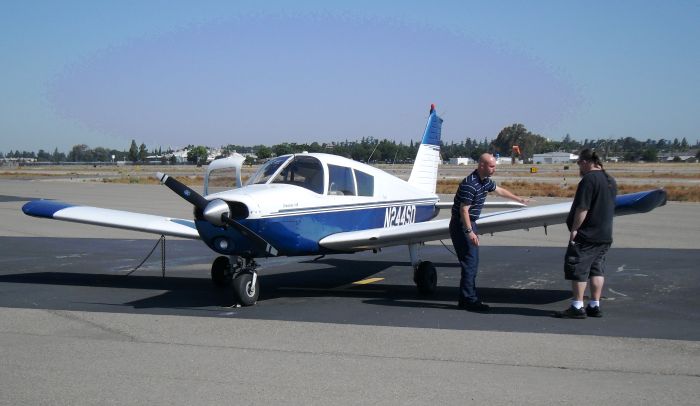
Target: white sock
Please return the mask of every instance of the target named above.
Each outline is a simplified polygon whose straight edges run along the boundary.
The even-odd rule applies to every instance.
[[[579,309],[583,308],[583,301],[580,301],[572,300],[572,306],[577,309]]]
[[[589,300],[588,306],[596,308],[595,307],[600,307],[600,302],[597,300]]]

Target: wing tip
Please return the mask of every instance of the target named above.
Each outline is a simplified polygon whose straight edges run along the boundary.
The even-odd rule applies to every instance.
[[[74,205],[66,203],[50,200],[35,200],[27,203],[22,206],[22,211],[27,215],[35,217],[48,218],[53,218],[55,213],[65,208],[74,207]]]

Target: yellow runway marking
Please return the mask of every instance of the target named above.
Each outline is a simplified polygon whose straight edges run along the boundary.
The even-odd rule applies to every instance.
[[[377,282],[384,280],[384,278],[369,278],[367,279],[362,280],[354,282],[352,283],[355,285],[364,285]]]

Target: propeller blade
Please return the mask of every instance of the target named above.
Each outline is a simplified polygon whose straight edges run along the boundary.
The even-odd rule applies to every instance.
[[[275,256],[278,254],[277,249],[256,233],[242,224],[230,218],[229,218],[227,214],[223,214],[221,218],[224,222],[234,228],[255,245],[257,250],[264,252],[268,255]]]
[[[156,175],[160,182],[182,197],[197,208],[203,211],[205,210],[208,203],[206,199],[196,192],[174,178],[169,176],[169,175],[158,172]]]

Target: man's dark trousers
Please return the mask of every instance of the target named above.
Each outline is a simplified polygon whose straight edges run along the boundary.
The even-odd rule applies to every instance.
[[[449,227],[451,237],[461,269],[460,290],[460,302],[471,303],[478,301],[478,297],[476,292],[475,281],[477,273],[479,260],[479,247],[473,244],[468,238],[461,220],[452,216]],[[473,232],[476,233],[476,224],[472,222]]]

